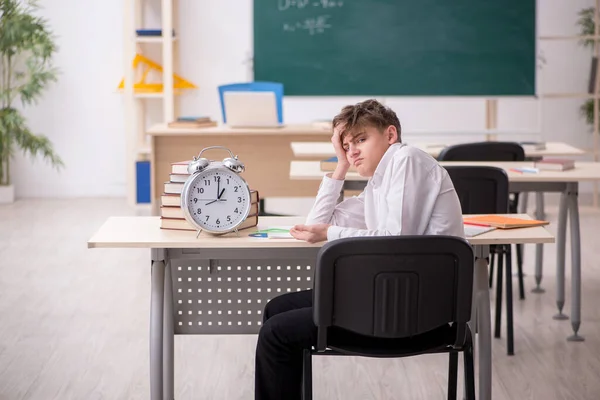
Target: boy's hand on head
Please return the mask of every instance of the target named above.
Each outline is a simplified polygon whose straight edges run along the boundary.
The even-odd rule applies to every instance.
[[[337,165],[336,169],[332,175],[333,179],[343,180],[350,166],[347,156],[342,144],[342,134],[344,130],[345,125],[339,124],[334,128],[333,133],[331,140],[336,154],[337,160]]]
[[[344,130],[345,125],[339,124],[334,128],[333,133],[331,140],[335,150],[336,155],[338,160],[338,164],[351,166],[348,161],[345,150],[343,149],[342,140],[342,134]]]
[[[315,224],[311,225],[296,225],[290,229],[290,234],[295,238],[299,240],[303,240],[309,243],[316,243],[328,240],[327,239],[327,231],[330,225],[331,224]]]

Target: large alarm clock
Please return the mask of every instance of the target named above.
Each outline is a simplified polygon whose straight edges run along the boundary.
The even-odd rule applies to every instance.
[[[251,194],[248,184],[240,175],[245,169],[244,165],[228,148],[221,146],[210,146],[202,150],[197,157],[194,157],[187,167],[190,175],[184,184],[181,196],[181,207],[187,221],[198,230],[198,235],[203,231],[213,234],[223,234],[236,231],[248,216],[251,206]],[[221,161],[216,161],[201,157],[203,152],[212,149],[223,149],[228,151],[231,156]]]

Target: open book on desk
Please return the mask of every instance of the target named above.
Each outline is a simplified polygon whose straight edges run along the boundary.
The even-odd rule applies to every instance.
[[[273,239],[295,239],[290,233],[291,226],[281,226],[277,227],[272,227],[257,231],[249,234],[250,237],[264,238]]]
[[[508,229],[548,225],[550,221],[547,221],[509,217],[491,214],[492,215],[485,215],[469,217],[463,219],[464,225],[469,225],[483,227],[493,227],[501,229]]]

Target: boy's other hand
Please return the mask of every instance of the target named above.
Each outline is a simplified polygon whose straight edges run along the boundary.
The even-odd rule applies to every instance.
[[[328,240],[327,239],[327,231],[330,225],[331,224],[315,224],[311,225],[296,225],[290,229],[290,234],[295,238],[299,240],[303,240],[309,243],[316,243]]]

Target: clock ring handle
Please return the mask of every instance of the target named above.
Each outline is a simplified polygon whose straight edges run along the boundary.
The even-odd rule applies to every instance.
[[[230,153],[231,158],[232,158],[236,159],[237,157],[233,155],[233,154],[230,149],[224,146],[221,146],[218,145],[214,146],[210,146],[205,148],[201,150],[197,157],[199,159],[203,152],[213,149],[223,149]]]

